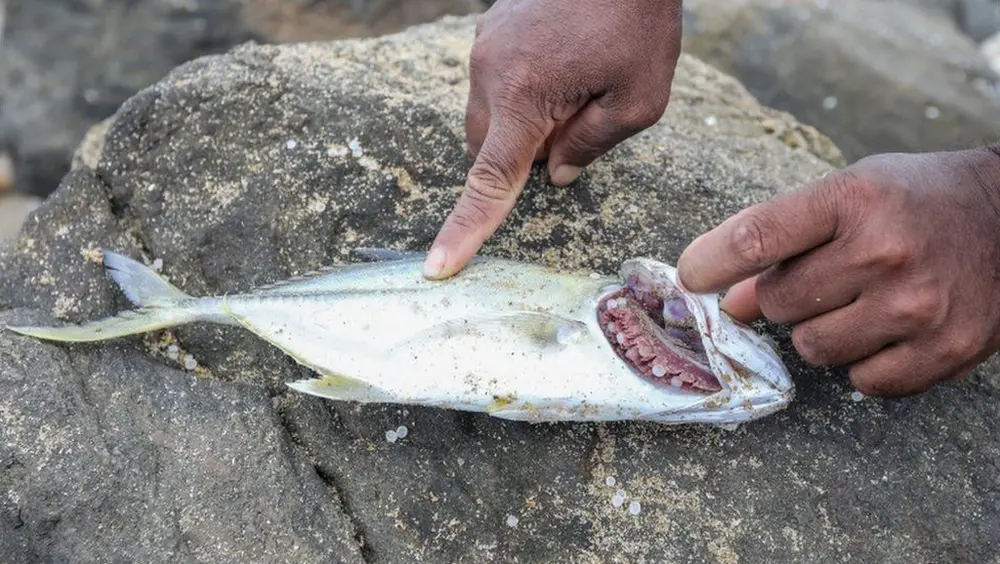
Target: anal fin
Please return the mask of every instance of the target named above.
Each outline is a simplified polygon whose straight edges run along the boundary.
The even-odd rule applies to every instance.
[[[351,401],[365,403],[390,403],[398,400],[394,395],[360,380],[342,375],[328,374],[316,378],[299,380],[287,383],[289,387],[298,392],[327,399],[343,401]]]

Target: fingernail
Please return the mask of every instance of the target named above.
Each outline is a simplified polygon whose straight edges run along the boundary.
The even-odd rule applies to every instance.
[[[581,167],[564,164],[557,167],[550,177],[551,182],[559,186],[565,186],[575,181],[582,171]]]
[[[425,261],[423,269],[423,275],[428,278],[439,278],[444,270],[447,259],[447,252],[443,249],[439,247],[434,247],[428,254]]]

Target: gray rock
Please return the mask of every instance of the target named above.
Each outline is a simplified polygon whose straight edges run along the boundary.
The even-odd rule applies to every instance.
[[[834,140],[849,162],[873,153],[904,151],[927,151],[965,148],[992,139],[1000,129],[1000,96],[997,89],[998,78],[971,39],[962,34],[952,22],[913,5],[883,1],[851,0],[823,3],[782,0],[753,0],[745,2],[717,2],[710,0],[685,1],[685,49],[739,78],[762,103],[789,112],[805,123],[811,124]]]
[[[981,51],[988,61],[993,69],[998,73],[1000,73],[1000,32],[998,32],[981,44]]]
[[[957,3],[956,16],[960,26],[973,40],[981,43],[993,35],[1000,31],[1000,3],[995,0],[962,0]]]
[[[0,332],[0,417],[5,441],[0,445],[0,481],[6,494],[0,498],[0,547],[7,562],[250,562],[266,554],[269,561],[330,562],[362,562],[362,552],[352,538],[353,527],[338,500],[334,484],[323,481],[313,464],[292,444],[271,398],[262,387],[195,377],[173,370],[129,345],[114,345],[92,350],[31,345]],[[27,318],[18,312],[2,312],[0,325]]]
[[[944,19],[954,22],[958,7],[962,0],[882,0],[891,4],[906,4],[910,6],[915,6],[935,15],[944,17]]]
[[[95,345],[58,346],[0,333],[0,415],[3,419],[1,547],[13,562],[85,560],[105,549],[109,560],[228,562],[324,562],[362,558],[370,562],[574,561],[597,562],[989,562],[1000,547],[998,367],[990,364],[966,380],[908,400],[851,402],[843,374],[808,369],[796,359],[784,330],[768,327],[784,350],[800,391],[789,410],[731,432],[695,427],[668,428],[644,423],[529,425],[445,410],[337,403],[291,393],[282,384],[306,373],[293,362],[237,328],[192,327]],[[0,250],[0,301],[9,307],[0,323],[57,317],[75,321],[113,312],[128,305],[85,251],[101,245],[164,262],[165,275],[195,294],[240,291],[347,257],[355,245],[425,249],[451,206],[467,171],[463,125],[472,19],[450,19],[380,39],[279,47],[249,46],[191,63],[126,102],[97,142],[11,246]],[[737,82],[686,54],[680,62],[672,103],[661,122],[603,156],[568,189],[553,189],[538,166],[512,216],[482,252],[563,266],[610,270],[624,257],[642,253],[673,262],[688,241],[742,207],[804,183],[843,163],[837,150],[813,129],[756,103]],[[171,343],[200,363],[193,375],[168,353]],[[406,438],[387,443],[384,432],[404,424]],[[618,488],[628,494],[623,508],[611,504]],[[364,156],[344,151],[355,138]]]
[[[127,2],[99,0],[8,0],[0,63],[0,85],[4,97],[0,112],[0,142],[16,156],[17,191],[42,196],[50,194],[70,167],[72,154],[88,128],[111,115],[133,93],[161,79],[172,67],[199,56],[223,52],[246,41],[266,43],[329,39],[393,31],[449,13],[467,14],[482,9],[474,0],[353,0],[310,2],[298,0],[177,0],[134,0]]]
[[[80,2],[76,0],[11,0],[7,2],[7,14],[2,53],[3,104],[0,108],[0,137],[15,150],[18,191],[43,195],[51,192],[68,169],[72,152],[89,126],[112,114],[117,107],[138,89],[155,82],[176,65],[203,54],[221,52],[236,44],[256,38],[253,32],[240,21],[236,2],[225,0],[214,2]]]

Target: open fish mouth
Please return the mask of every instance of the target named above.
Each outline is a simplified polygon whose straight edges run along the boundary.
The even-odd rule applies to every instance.
[[[722,386],[712,370],[698,326],[681,293],[671,282],[638,268],[628,273],[621,288],[602,297],[597,303],[597,316],[602,331],[619,357],[633,368],[641,377],[655,385],[701,393],[711,394],[722,390]]]

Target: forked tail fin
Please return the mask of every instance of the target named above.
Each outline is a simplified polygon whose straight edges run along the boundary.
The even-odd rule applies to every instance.
[[[126,256],[108,251],[103,251],[103,262],[109,274],[131,302],[139,307],[168,307],[192,298],[172,285],[146,266]]]
[[[94,342],[147,332],[183,324],[200,318],[199,312],[189,306],[193,299],[142,264],[122,255],[108,251],[103,251],[104,263],[110,275],[132,303],[140,307],[136,310],[126,311],[112,317],[79,325],[67,325],[54,327],[32,326],[6,328],[11,331],[24,335],[46,340],[69,342]]]

